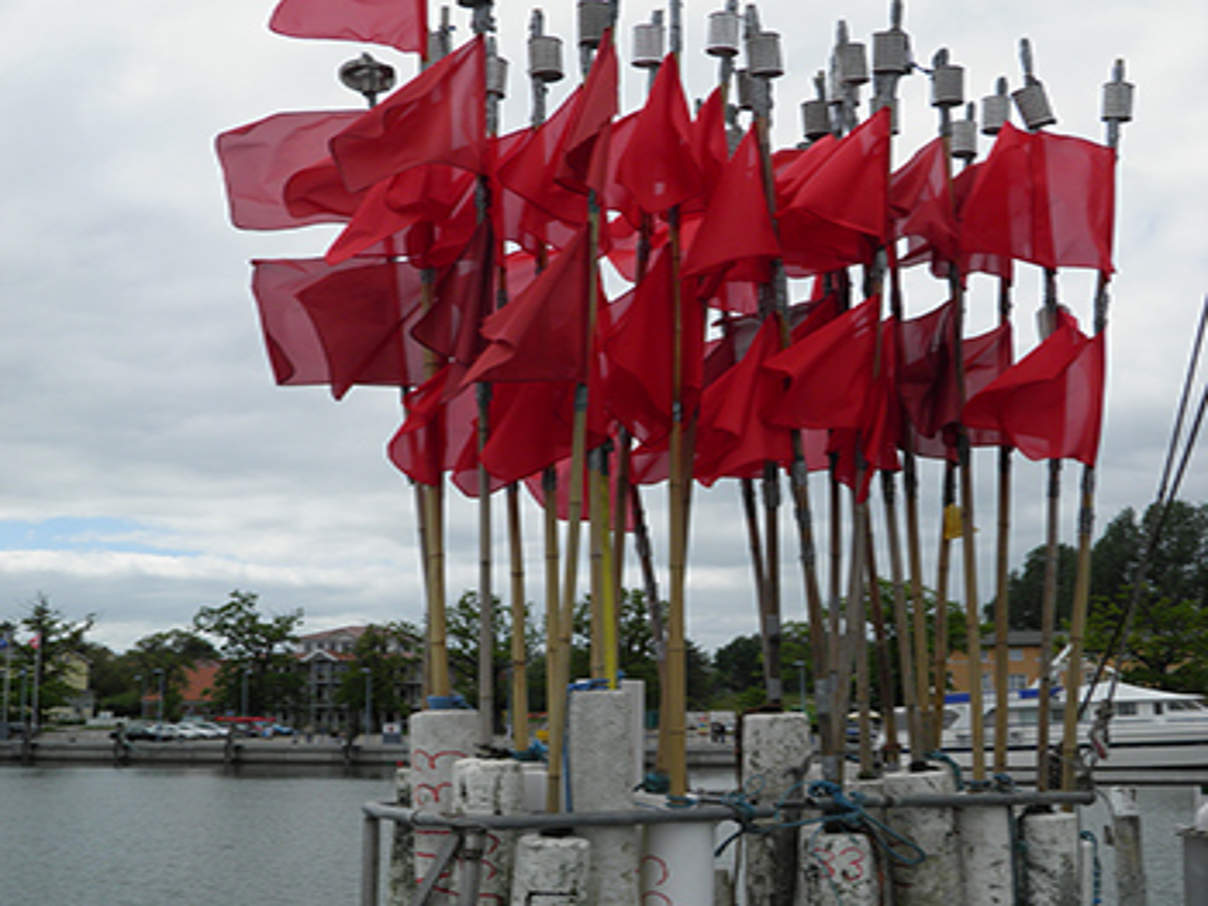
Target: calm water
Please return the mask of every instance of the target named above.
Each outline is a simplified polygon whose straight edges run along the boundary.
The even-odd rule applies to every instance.
[[[279,777],[246,771],[231,775],[214,768],[0,767],[0,902],[6,906],[209,906],[222,903],[287,904],[350,904],[358,901],[360,853],[360,806],[367,800],[392,798],[390,778],[337,776],[329,772]],[[1179,906],[1182,902],[1181,840],[1174,835],[1175,828],[1191,822],[1193,796],[1189,789],[1140,789],[1139,794],[1150,906]],[[1100,837],[1105,903],[1115,903],[1112,849],[1102,844],[1107,810],[1101,803],[1083,812],[1083,825]],[[716,789],[726,784],[728,772],[707,772],[693,780]]]
[[[350,904],[358,901],[362,803],[392,797],[392,781],[334,776],[270,777],[203,769],[4,766],[0,771],[0,902],[8,906],[207,906],[226,903],[283,904]]]

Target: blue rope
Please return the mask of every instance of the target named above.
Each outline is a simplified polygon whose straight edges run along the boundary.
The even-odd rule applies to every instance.
[[[1103,902],[1101,897],[1102,877],[1102,870],[1099,855],[1097,838],[1091,830],[1082,830],[1079,835],[1081,839],[1089,841],[1092,845],[1092,863],[1093,867],[1092,884],[1092,906],[1100,906]]]
[[[938,750],[927,753],[926,758],[942,762],[949,766],[952,771],[954,776],[955,786],[957,791],[962,791],[965,787],[960,766],[949,756],[940,750]]]

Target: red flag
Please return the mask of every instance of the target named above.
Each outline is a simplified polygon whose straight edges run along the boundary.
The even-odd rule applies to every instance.
[[[710,485],[721,477],[752,477],[760,473],[766,460],[786,466],[793,460],[790,430],[767,423],[759,414],[781,394],[780,377],[766,369],[766,362],[780,351],[779,329],[775,319],[769,318],[764,321],[743,358],[702,393],[697,435],[695,475],[703,484]],[[807,468],[824,468],[825,432],[807,432]]]
[[[802,273],[819,272],[870,259],[875,247],[884,243],[888,234],[888,183],[890,116],[888,108],[881,108],[849,134],[834,144],[826,157],[818,162],[807,150],[809,175],[801,181],[793,196],[778,214],[785,261]]]
[[[1101,425],[1104,378],[1104,334],[1100,333],[1088,339],[1068,317],[1047,339],[968,401],[962,413],[963,422],[972,427],[998,430],[1029,459],[1074,458],[1091,467],[1096,461]]]
[[[688,201],[689,208],[704,208],[713,194],[730,157],[725,123],[725,108],[721,86],[713,90],[698,111],[692,126],[692,143],[701,177],[703,192],[699,202]]]
[[[889,191],[889,204],[893,215],[893,238],[912,237],[926,241],[937,254],[949,260],[955,260],[957,253],[957,235],[956,212],[950,181],[945,143],[942,138],[936,138],[923,147],[904,165],[891,175]]]
[[[382,44],[403,51],[417,52],[426,58],[428,34],[426,0],[333,0],[282,0],[275,9],[269,23],[270,30],[291,37],[345,40]]]
[[[962,212],[961,243],[964,253],[979,252],[1007,256],[1049,268],[1064,266],[1090,267],[1110,274],[1113,270],[1111,254],[1114,208],[1114,170],[1116,155],[1114,149],[1078,138],[1041,132],[1027,133],[1005,123],[990,154],[983,163]]]
[[[764,408],[763,415],[770,423],[785,427],[840,428],[860,428],[872,386],[880,298],[874,295],[857,307],[841,315],[771,358],[763,367],[778,377],[787,379],[787,385],[774,404]]]
[[[587,77],[578,96],[573,118],[569,122],[558,157],[559,168],[556,177],[558,182],[575,191],[586,193],[589,188],[599,190],[598,176],[606,165],[607,143],[607,128],[618,111],[617,97],[618,65],[610,29],[606,29]],[[596,148],[602,137],[604,141],[600,148]]]
[[[771,222],[763,189],[760,156],[755,132],[752,126],[727,165],[684,260],[683,271],[684,277],[709,275],[737,262],[749,259],[763,261],[780,256],[780,246]]]
[[[418,296],[415,292],[415,269],[407,266],[405,272],[393,261],[359,267],[336,270],[298,290],[296,296],[311,318],[327,358],[332,395],[340,400],[354,384],[367,383],[365,375],[374,376],[390,366],[398,368],[392,384],[418,384],[420,372],[411,367],[415,357],[407,355],[406,321],[417,312]]]
[[[334,136],[330,143],[331,153],[349,189],[361,190],[404,170],[426,163],[441,163],[480,173],[486,171],[485,104],[485,46],[481,35],[421,73]]]
[[[357,325],[338,316],[324,317],[323,297],[334,301],[336,313],[346,301],[351,314],[362,323],[375,320],[364,311],[375,301],[383,303],[386,321],[414,310],[420,294],[419,273],[410,265],[381,258],[361,258],[332,268],[320,259],[287,259],[254,261],[252,288],[258,305],[267,351],[278,385],[331,385],[334,393],[338,385],[344,393],[351,377],[357,383],[384,385],[414,383],[422,370],[423,349],[399,333],[399,343],[381,343],[381,333],[359,344],[352,340]],[[328,336],[322,330],[332,325],[336,335]],[[310,309],[302,302],[303,295],[314,304]],[[341,360],[341,352],[347,351],[352,361]]]
[[[899,266],[904,267],[929,261],[932,274],[938,278],[945,279],[950,275],[951,249],[939,250],[929,241],[919,236],[908,236],[907,249],[899,260]],[[976,253],[961,253],[959,257],[961,274],[980,272],[1001,277],[1010,282],[1012,278],[1012,261],[1010,256]],[[973,163],[961,170],[952,180],[952,195],[956,210],[957,229],[959,242],[960,224],[968,197],[983,163]]]
[[[618,177],[644,211],[653,213],[665,211],[701,192],[702,182],[693,148],[692,126],[682,87],[676,55],[670,52],[662,62],[645,105],[637,116],[634,134],[619,161]]]
[[[606,365],[604,395],[611,412],[639,441],[649,442],[670,431],[672,416],[672,363],[671,346],[674,333],[672,294],[673,284],[670,252],[661,251],[648,274],[626,298],[610,306],[612,326],[602,340]],[[684,411],[694,411],[701,387],[704,349],[703,340],[704,331],[702,305],[686,292],[681,292],[682,382]]]
[[[481,330],[489,345],[473,364],[465,378],[466,382],[487,381],[583,380],[586,376],[587,354],[587,290],[591,266],[588,231],[584,228],[573,243],[524,292],[484,320]]]
[[[828,452],[837,453],[836,474],[839,481],[855,490],[858,503],[867,499],[873,475],[878,471],[897,471],[900,467],[897,454],[902,428],[901,407],[895,392],[897,365],[894,343],[895,321],[892,317],[882,324],[881,360],[871,381],[862,412],[858,429],[843,428],[830,432]]]
[[[387,457],[401,470],[418,483],[430,485],[439,485],[443,472],[454,468],[468,443],[473,443],[474,419],[477,405],[474,387],[459,388],[462,369],[453,363],[441,369],[434,376],[406,395],[407,418],[387,445]]]
[[[301,180],[295,193],[300,196],[317,181],[325,181],[322,166],[331,166],[327,145],[330,138],[362,115],[352,111],[279,113],[220,134],[216,140],[216,150],[225,178],[231,221],[237,228],[271,230],[347,220],[359,199],[346,191],[342,185],[335,190],[316,194],[309,207],[287,205],[285,190],[292,177]]]
[[[410,331],[414,339],[444,358],[448,358],[468,366],[483,348],[478,328],[494,308],[495,269],[493,264],[494,242],[490,221],[485,219],[479,226],[462,254],[441,277],[435,288],[433,306],[426,312],[419,315]]]

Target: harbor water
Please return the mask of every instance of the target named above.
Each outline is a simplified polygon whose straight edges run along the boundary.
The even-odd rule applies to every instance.
[[[392,779],[378,771],[356,776],[321,770],[284,776],[242,768],[236,773],[215,768],[163,768],[79,766],[0,767],[0,901],[9,906],[161,906],[165,903],[345,904],[358,901],[362,802],[392,797]],[[1193,791],[1185,788],[1142,788],[1137,792],[1142,825],[1150,906],[1179,906],[1182,902],[1181,843],[1174,830],[1192,820]],[[1082,811],[1083,826],[1099,838],[1105,903],[1115,903],[1112,848],[1106,844],[1103,828],[1111,820],[1103,802]],[[707,771],[692,780],[714,790],[729,782],[731,772]]]

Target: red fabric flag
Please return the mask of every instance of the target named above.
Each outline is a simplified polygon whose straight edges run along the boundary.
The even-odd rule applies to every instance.
[[[404,473],[420,484],[435,485],[440,483],[443,472],[455,468],[468,443],[473,443],[476,406],[475,388],[471,387],[459,389],[461,368],[451,363],[404,397],[408,416],[387,445],[387,457]]]
[[[406,52],[417,52],[426,58],[428,37],[427,0],[313,0],[281,0],[270,17],[269,28],[274,32],[293,37],[344,40],[382,44]]]
[[[417,305],[420,291],[419,273],[410,265],[381,258],[361,258],[333,268],[320,259],[253,261],[252,291],[257,302],[268,355],[278,385],[331,385],[345,393],[351,375],[356,383],[386,385],[414,383],[422,372],[423,349],[399,332],[398,343],[383,342],[380,332],[358,344],[349,336],[358,326],[376,320],[366,309],[380,301],[385,312],[379,320],[403,317]],[[334,301],[337,310],[346,302],[357,321],[344,322],[341,317],[325,317],[323,298]],[[331,325],[336,330],[333,337],[322,332]],[[306,297],[313,305],[306,306],[300,297]],[[347,351],[349,360],[340,358]]]
[[[343,111],[279,113],[220,134],[216,140],[216,151],[224,174],[231,222],[241,229],[271,230],[347,220],[358,199],[340,186],[338,191],[316,196],[309,208],[288,206],[284,191],[291,178],[305,179],[308,172],[310,182],[325,179],[312,171],[331,165],[327,145],[330,138],[361,116],[361,112]]]
[[[772,405],[781,392],[779,376],[765,369],[767,362],[780,351],[779,329],[775,319],[769,318],[764,321],[741,361],[707,388],[702,394],[697,434],[695,476],[707,487],[722,477],[753,477],[761,473],[765,461],[772,461],[786,467],[793,460],[790,430],[770,424],[759,416],[762,410]],[[825,432],[807,432],[807,468],[824,468]]]
[[[700,199],[687,201],[687,210],[704,209],[716,188],[730,156],[725,123],[725,108],[721,86],[713,90],[698,111],[692,126],[692,145],[701,177],[703,191]]]
[[[746,258],[765,262],[780,255],[780,246],[770,218],[763,190],[760,156],[753,126],[727,164],[686,256],[683,267],[685,277],[710,275]]]
[[[588,283],[591,272],[589,233],[585,228],[573,243],[526,290],[483,321],[481,332],[489,344],[467,372],[466,381],[508,381],[585,380],[587,363]]]
[[[674,335],[671,255],[667,249],[659,253],[648,274],[626,298],[610,306],[612,324],[603,340],[605,363],[604,394],[610,411],[640,442],[651,442],[670,430],[672,414],[672,339]],[[703,306],[687,292],[681,292],[682,382],[684,412],[695,410],[701,387],[704,350]]]
[[[665,211],[702,192],[702,181],[693,147],[693,131],[686,101],[684,97],[676,55],[669,52],[660,66],[646,103],[636,118],[634,135],[618,161],[618,179],[626,187],[643,210],[650,213]]]
[[[556,481],[555,512],[558,519],[565,521],[569,516],[570,468],[571,464],[569,454],[559,459],[554,465]],[[546,499],[542,474],[534,473],[525,479],[525,484],[538,507],[544,508]],[[590,512],[588,507],[593,473],[585,468],[583,477],[582,498],[583,505],[581,518],[584,522],[590,519]],[[609,467],[609,505],[611,508],[616,500],[619,472],[614,454]],[[626,531],[633,531],[634,524],[628,499],[623,502],[626,507]],[[610,512],[610,525],[615,523],[615,513]],[[631,463],[631,485],[633,476]],[[600,443],[606,438],[601,438]]]
[[[958,253],[956,209],[951,189],[945,144],[942,138],[936,138],[923,147],[904,165],[890,176],[889,203],[893,219],[893,238],[912,237],[926,241],[937,255],[954,261]]]
[[[870,259],[876,247],[884,243],[888,233],[888,183],[890,116],[888,108],[882,108],[831,147],[830,153],[819,161],[807,150],[800,159],[808,164],[808,176],[799,180],[798,188],[778,215],[786,265],[792,265],[798,273],[821,272]]]
[[[433,303],[428,311],[419,314],[410,330],[411,336],[443,359],[449,358],[467,367],[482,350],[479,328],[485,318],[493,311],[495,279],[493,231],[489,220],[484,220],[478,227],[462,254],[442,275],[434,288]]]
[[[350,190],[364,189],[405,169],[427,163],[442,163],[479,173],[486,172],[487,146],[485,131],[485,54],[482,36],[477,36],[461,48],[425,70],[334,136],[330,143],[331,154]]]
[[[599,178],[606,164],[608,127],[618,110],[617,94],[618,66],[610,28],[606,29],[587,77],[582,86],[573,116],[568,124],[558,159],[557,181],[568,188],[585,194],[589,188],[600,190]]]
[[[880,298],[874,295],[862,304],[838,317],[771,358],[764,367],[779,378],[787,379],[787,385],[774,403],[764,408],[763,415],[770,423],[784,427],[841,428],[859,429],[863,423],[868,395],[872,389]]]
[[[901,407],[895,392],[897,361],[893,340],[895,321],[892,317],[882,324],[881,360],[877,367],[877,374],[871,381],[858,429],[842,428],[829,433],[828,453],[837,453],[836,476],[839,481],[855,490],[857,502],[867,501],[873,475],[878,471],[897,471],[900,467],[897,451],[902,432]]]
[[[962,413],[962,421],[971,427],[998,430],[1029,459],[1073,458],[1094,467],[1099,444],[1103,399],[1105,357],[1103,332],[1088,339],[1068,317],[1047,339],[968,401]]]
[[[482,453],[482,461],[490,474],[506,482],[517,481],[537,473],[570,454],[573,430],[575,383],[566,381],[500,383],[492,387],[489,437]],[[607,421],[601,418],[598,403],[589,406],[587,445],[591,449],[606,441]]]
[[[977,252],[1007,256],[1049,268],[1065,266],[1094,268],[1107,274],[1113,271],[1111,256],[1114,209],[1114,171],[1116,155],[1114,149],[1078,138],[1041,132],[1026,133],[1006,123],[1001,130],[990,154],[982,165],[962,211],[961,244],[965,254]]]
[[[418,296],[415,292],[415,269],[409,267],[403,272],[396,263],[388,262],[355,268],[337,270],[299,290],[295,296],[311,317],[327,358],[332,395],[340,400],[354,384],[366,383],[365,376],[379,375],[385,366],[397,367],[396,379],[391,382],[398,385],[418,383],[420,372],[410,366],[415,358],[407,356],[406,321],[417,313]],[[407,284],[400,286],[400,271]]]

